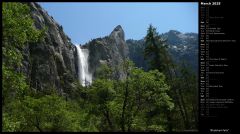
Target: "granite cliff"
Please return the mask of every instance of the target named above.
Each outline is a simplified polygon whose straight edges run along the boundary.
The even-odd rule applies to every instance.
[[[75,47],[71,42],[70,38],[64,33],[62,26],[59,25],[40,5],[36,3],[27,3],[30,7],[31,11],[31,15],[34,20],[36,29],[45,29],[44,38],[40,43],[31,44],[27,45],[24,51],[23,71],[26,75],[28,80],[31,87],[37,90],[45,90],[50,88],[57,89],[60,93],[64,93],[68,90],[71,90],[74,86],[73,82],[77,79],[76,66],[76,53]]]
[[[129,53],[128,47],[126,44],[125,39],[124,32],[121,26],[119,24],[118,26],[114,28],[114,29],[109,36],[106,36],[102,38],[93,39],[93,40],[85,44],[83,47],[89,49],[89,60],[90,70],[92,73],[94,77],[95,75],[96,69],[102,64],[107,64],[113,67],[116,67],[120,65],[124,59],[128,57]],[[115,77],[118,79],[120,79],[124,78],[124,75],[120,69],[117,73],[116,71]]]

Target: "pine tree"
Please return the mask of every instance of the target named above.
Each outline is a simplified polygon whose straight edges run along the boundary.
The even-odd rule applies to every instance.
[[[150,25],[147,31],[147,36],[146,34],[145,41],[146,47],[144,51],[144,57],[148,62],[149,60],[150,65],[150,69],[157,69],[161,72],[165,72],[167,68],[167,67],[166,63],[170,62],[170,57],[167,51],[167,45],[165,44],[166,40],[163,40],[159,34],[156,30],[156,28],[151,25]]]

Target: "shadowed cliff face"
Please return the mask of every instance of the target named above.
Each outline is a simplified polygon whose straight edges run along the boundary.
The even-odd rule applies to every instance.
[[[100,64],[107,64],[113,67],[119,66],[122,62],[124,59],[128,57],[128,48],[125,41],[124,32],[121,26],[119,24],[118,26],[114,28],[110,35],[103,38],[96,38],[83,46],[88,48],[90,52],[89,57],[90,70],[92,73],[94,77],[96,75],[94,74],[98,66],[99,68]],[[117,71],[115,77],[120,79],[124,77],[124,75],[121,70],[118,73]]]
[[[61,93],[67,92],[67,91],[74,87],[73,82],[77,79],[75,57],[76,56],[75,47],[71,42],[68,36],[67,37],[63,31],[62,25],[61,27],[52,17],[48,15],[46,11],[40,7],[37,3],[27,3],[30,7],[31,11],[31,15],[33,18],[37,29],[46,29],[44,38],[42,42],[35,44],[30,44],[25,48],[24,53],[23,71],[28,77],[30,86],[38,90],[46,90],[50,88],[55,88]]]

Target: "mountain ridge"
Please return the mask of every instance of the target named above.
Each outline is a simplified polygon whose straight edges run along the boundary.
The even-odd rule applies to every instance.
[[[188,63],[191,69],[197,72],[198,66],[198,34],[196,33],[182,33],[176,30],[169,30],[168,32],[160,34],[160,35],[166,42],[168,46],[168,50],[173,59],[175,63],[181,64],[182,60]],[[143,38],[139,40],[130,39],[126,40],[128,46],[130,51],[129,54],[130,59],[134,61],[137,67],[140,67],[147,71],[148,66],[147,64],[148,64],[144,59],[144,54],[143,56],[145,46],[144,42],[144,38]]]

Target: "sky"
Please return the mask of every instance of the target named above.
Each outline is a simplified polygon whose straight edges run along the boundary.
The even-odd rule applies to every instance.
[[[71,2],[67,3],[61,2],[38,2],[48,13],[51,16],[62,26],[64,31],[71,39],[72,43],[77,44],[84,44],[93,39],[106,36],[110,34],[117,25],[121,25],[125,33],[125,39],[134,39],[138,40],[143,38],[146,34],[150,23],[157,28],[158,33],[164,33],[170,30],[177,30],[184,33],[191,32],[198,33],[198,2],[148,2],[144,2],[140,3],[134,2],[123,3],[115,2],[110,3],[110,2],[95,3],[91,2]]]

